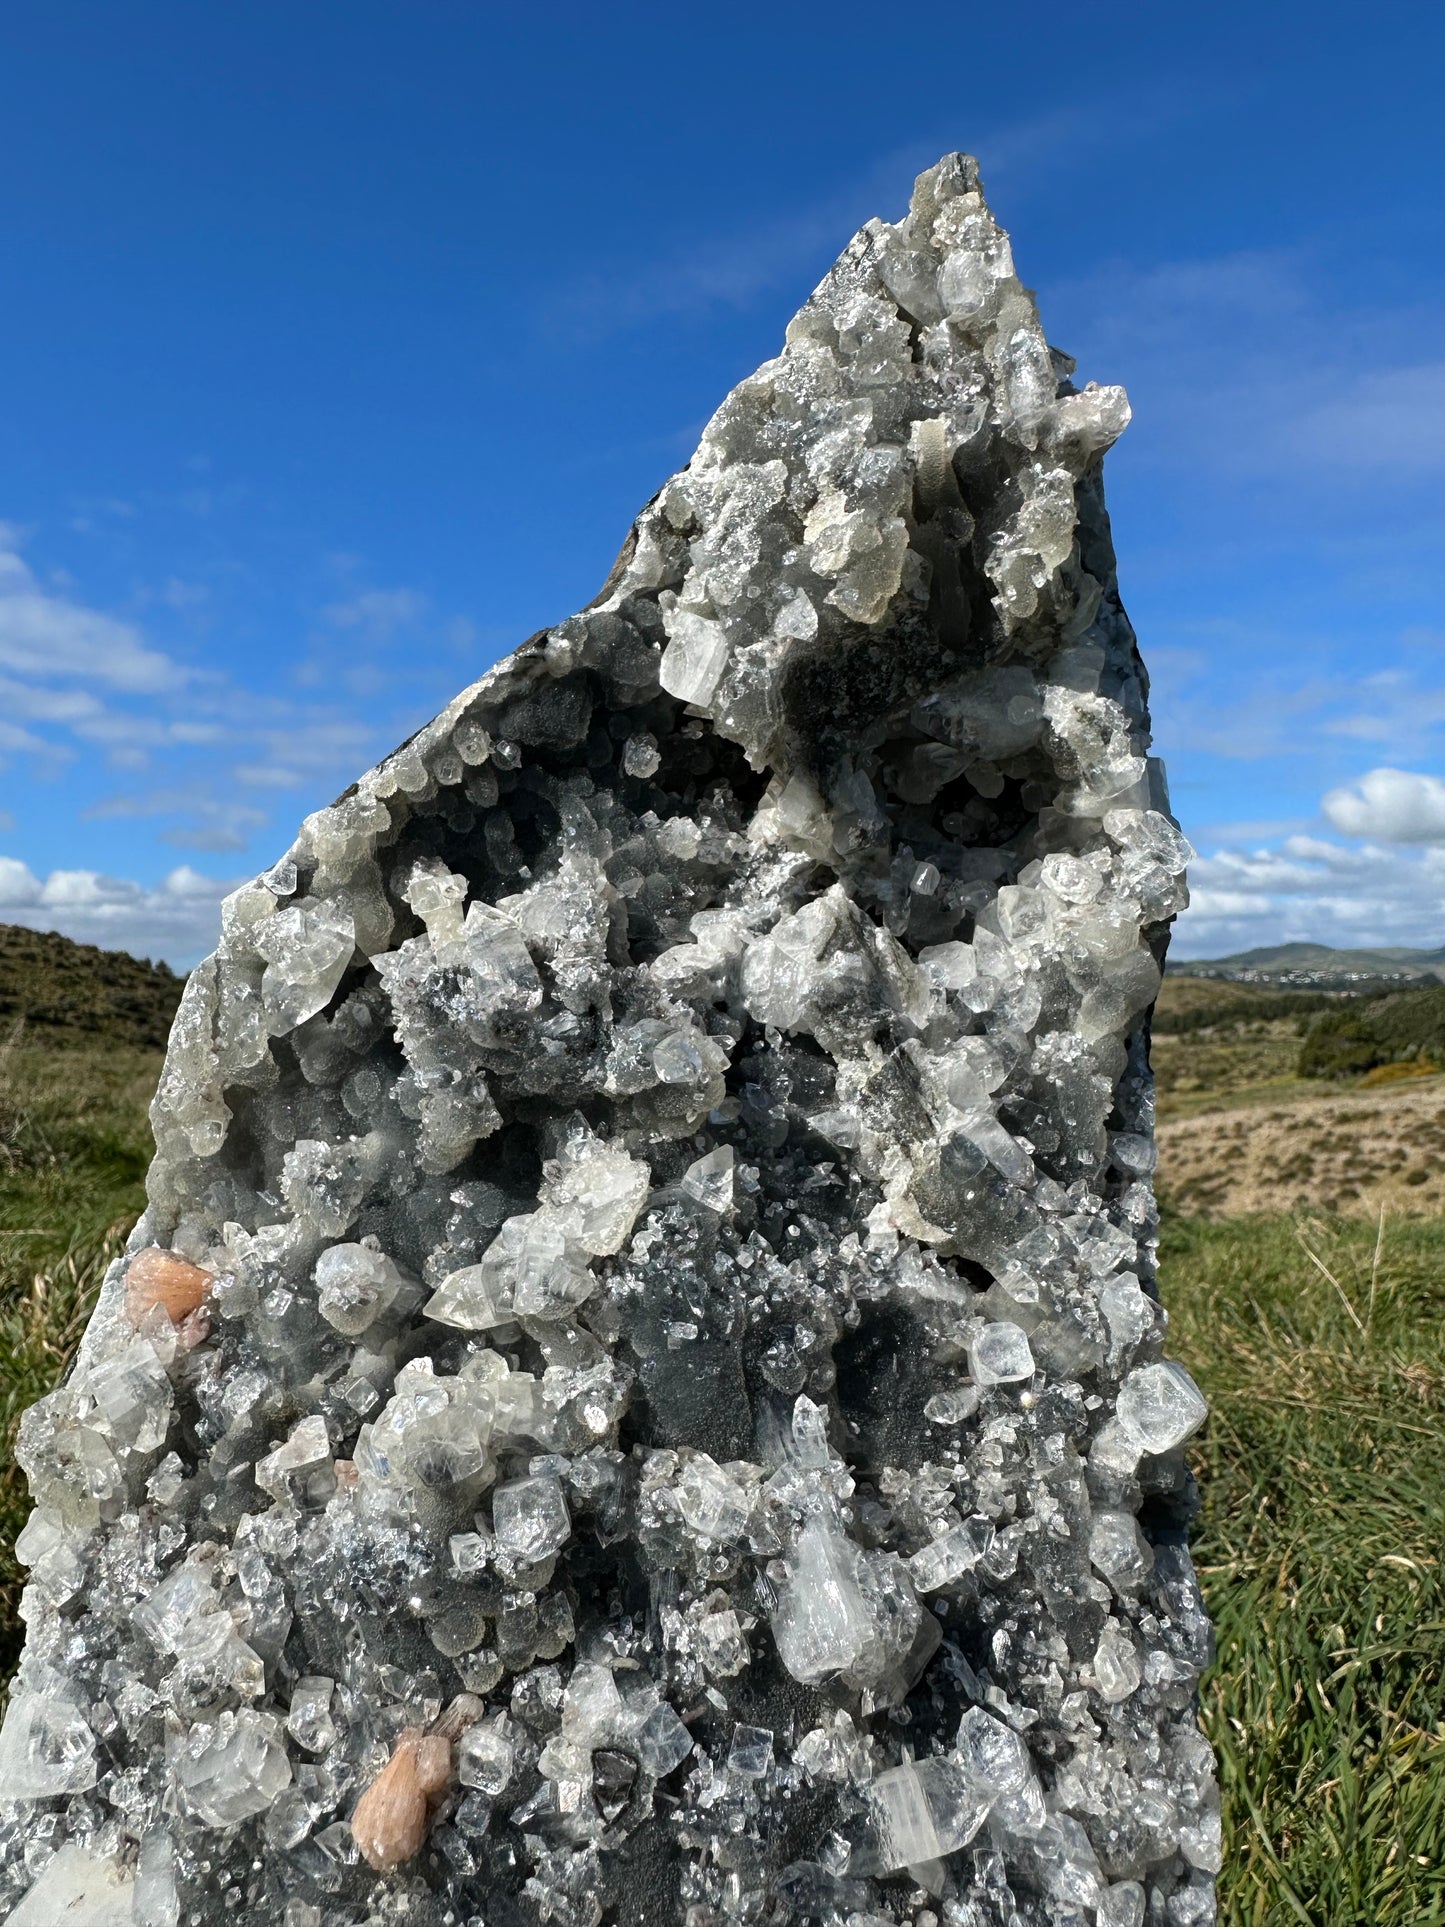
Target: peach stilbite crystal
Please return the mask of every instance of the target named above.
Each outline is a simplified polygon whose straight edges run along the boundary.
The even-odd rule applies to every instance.
[[[134,1255],[127,1270],[125,1307],[130,1323],[137,1325],[152,1306],[161,1304],[174,1324],[180,1324],[200,1308],[214,1282],[212,1274],[160,1247],[150,1246]]]
[[[414,1857],[425,1840],[428,1822],[428,1800],[444,1791],[450,1772],[451,1745],[445,1735],[408,1728],[401,1733],[390,1760],[359,1800],[350,1825],[360,1853],[377,1872],[389,1871]]]

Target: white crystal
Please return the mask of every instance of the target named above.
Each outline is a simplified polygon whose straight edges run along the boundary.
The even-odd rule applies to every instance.
[[[779,1592],[772,1623],[779,1655],[794,1679],[813,1684],[849,1667],[862,1655],[872,1631],[872,1618],[860,1586],[858,1552],[838,1530],[817,1516],[808,1520],[789,1559],[789,1575]]]
[[[402,1273],[385,1254],[366,1245],[342,1243],[328,1248],[317,1261],[315,1272],[319,1309],[323,1317],[338,1331],[354,1338],[367,1330],[395,1299],[403,1283]]]
[[[447,1275],[423,1307],[423,1316],[438,1322],[465,1330],[486,1330],[507,1322],[512,1316],[514,1278],[503,1251],[498,1250],[494,1260],[460,1268]]]
[[[719,623],[690,612],[678,611],[668,621],[669,640],[660,669],[662,688],[686,703],[706,704],[715,693],[728,660],[729,648],[725,631]]]
[[[1139,1343],[1153,1328],[1155,1320],[1154,1308],[1139,1286],[1138,1279],[1131,1274],[1113,1281],[1100,1292],[1100,1306],[1108,1325],[1112,1352],[1121,1355]]]
[[[956,1852],[976,1836],[987,1815],[990,1800],[974,1786],[958,1761],[934,1756],[878,1774],[867,1791],[875,1863],[885,1871],[927,1863]]]
[[[1035,1363],[1027,1334],[1017,1325],[1008,1321],[998,1321],[984,1326],[969,1347],[970,1365],[975,1381],[983,1386],[1021,1382],[1033,1378]]]
[[[1120,1389],[1116,1408],[1119,1425],[1131,1442],[1147,1454],[1161,1454],[1181,1445],[1198,1430],[1207,1416],[1207,1405],[1194,1382],[1184,1368],[1171,1360],[1139,1368],[1129,1373]]]
[[[649,1165],[624,1150],[589,1137],[572,1147],[557,1176],[546,1181],[540,1194],[566,1239],[589,1257],[606,1256],[618,1252],[626,1241],[650,1187]]]
[[[730,1210],[733,1204],[735,1152],[729,1144],[710,1152],[689,1166],[681,1181],[682,1189],[698,1202],[721,1215]]]
[[[168,1832],[159,1824],[148,1832],[141,1844],[135,1878],[132,1927],[178,1927],[180,1910],[175,1871],[175,1846]]]
[[[751,1508],[748,1496],[741,1487],[705,1453],[691,1455],[683,1468],[677,1484],[678,1502],[686,1522],[706,1539],[715,1543],[724,1543],[738,1537],[746,1527]]]
[[[461,1784],[495,1797],[500,1796],[510,1783],[514,1771],[515,1747],[507,1732],[505,1721],[488,1721],[470,1727],[463,1735],[457,1749],[457,1772]]]
[[[526,1562],[537,1562],[560,1550],[570,1537],[571,1521],[560,1481],[550,1476],[528,1477],[497,1486],[492,1497],[493,1523],[497,1547],[512,1558]]]
[[[18,1689],[12,1696],[0,1734],[0,1791],[10,1800],[32,1800],[80,1793],[97,1785],[96,1738],[80,1708],[55,1681],[44,1693]]]
[[[648,734],[628,739],[624,748],[623,765],[626,774],[635,778],[644,779],[654,775],[660,766],[661,759],[655,738]]]
[[[138,1337],[121,1351],[90,1369],[85,1382],[105,1419],[110,1436],[122,1447],[142,1454],[155,1450],[165,1438],[173,1408],[169,1379],[150,1341]]]
[[[635,1744],[638,1757],[644,1767],[657,1779],[664,1778],[687,1758],[693,1747],[691,1734],[668,1701],[661,1700],[653,1707],[637,1730]]]
[[[311,1753],[325,1752],[337,1739],[337,1729],[330,1712],[335,1683],[329,1676],[307,1676],[298,1679],[291,1692],[286,1725],[287,1731],[296,1744]]]
[[[255,1474],[257,1486],[277,1498],[292,1496],[310,1504],[323,1503],[335,1488],[335,1473],[326,1421],[319,1413],[299,1422],[284,1442],[257,1463]]]
[[[1099,1510],[1095,1513],[1090,1527],[1089,1554],[1091,1563],[1121,1595],[1134,1594],[1146,1583],[1154,1564],[1153,1550],[1145,1539],[1134,1514],[1120,1511]]]
[[[734,1727],[727,1762],[729,1772],[742,1778],[757,1779],[765,1777],[771,1770],[773,1762],[774,1735],[770,1729],[754,1727],[740,1723]]]
[[[974,1569],[990,1548],[996,1535],[993,1525],[984,1518],[976,1518],[949,1529],[913,1554],[907,1562],[914,1585],[922,1593],[934,1591],[950,1584]]]
[[[1220,1873],[1223,1863],[1223,1843],[1221,1814],[1215,1809],[1187,1819],[1180,1829],[1180,1849],[1185,1859],[1190,1865],[1212,1875]]]
[[[1107,1888],[1100,1897],[1096,1915],[1097,1927],[1143,1927],[1146,1905],[1144,1888],[1138,1881],[1128,1880],[1114,1883]]]
[[[467,910],[464,928],[464,946],[467,962],[483,997],[499,1008],[532,1009],[542,1000],[541,980],[521,932],[513,918],[487,904],[476,902]]]
[[[343,901],[304,900],[281,909],[255,929],[255,948],[268,963],[260,987],[269,1030],[274,1035],[285,1034],[325,1007],[350,961],[355,948],[355,926],[352,913]]]
[[[1097,1909],[1104,1887],[1095,1851],[1081,1823],[1069,1815],[1052,1814],[1038,1831],[1031,1842],[1046,1892],[1070,1906]]]
[[[750,1654],[747,1638],[737,1613],[731,1607],[702,1615],[694,1624],[698,1650],[704,1666],[712,1678],[732,1677],[742,1672],[748,1664]]]
[[[799,1394],[794,1402],[787,1442],[791,1456],[801,1465],[819,1468],[827,1466],[832,1458],[828,1437],[828,1415],[826,1409],[818,1405],[805,1394]]]
[[[133,1927],[136,1920],[133,1905],[135,1892],[133,1875],[114,1860],[96,1855],[77,1843],[64,1844],[8,1917],[7,1927]]]
[[[280,1735],[280,1724],[272,1715],[245,1709],[237,1713],[223,1712],[214,1726],[202,1723],[193,1728],[173,1767],[187,1810],[205,1825],[222,1831],[265,1811],[291,1780],[291,1768]]]
[[[924,1408],[924,1416],[933,1423],[941,1425],[953,1425],[961,1423],[974,1414],[981,1401],[981,1387],[977,1385],[965,1385],[931,1395]]]
[[[1106,1703],[1114,1704],[1126,1699],[1137,1690],[1143,1675],[1137,1649],[1127,1633],[1114,1622],[1109,1622],[1101,1633],[1092,1664],[1093,1673],[1099,1695]]]
[[[1028,1749],[1019,1735],[1001,1721],[976,1706],[967,1709],[961,1719],[956,1741],[956,1753],[973,1783],[992,1797],[1016,1793],[1031,1775],[1032,1765]]]

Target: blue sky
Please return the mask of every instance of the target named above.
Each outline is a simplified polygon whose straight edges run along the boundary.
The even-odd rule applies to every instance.
[[[1445,289],[1439,100],[1445,16],[1423,6],[989,6],[905,12],[860,4],[507,8],[459,0],[248,0],[243,6],[36,0],[8,12],[0,81],[0,364],[8,373],[0,495],[0,915],[188,963],[210,945],[223,887],[273,860],[296,825],[509,647],[593,594],[638,506],[680,465],[719,398],[778,345],[785,322],[863,220],[902,212],[914,174],[951,147],[973,150],[1053,340],[1079,357],[1082,376],[1127,386],[1136,418],[1107,468],[1123,587],[1155,680],[1156,733],[1198,861],[1178,949],[1197,956],[1297,936],[1333,942],[1445,942]]]

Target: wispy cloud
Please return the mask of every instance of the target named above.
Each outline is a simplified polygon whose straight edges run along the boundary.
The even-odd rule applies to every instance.
[[[1134,430],[1135,458],[1170,469],[1197,465],[1261,482],[1287,474],[1309,493],[1369,474],[1371,488],[1445,474],[1445,364],[1435,351],[1445,317],[1429,305],[1370,298],[1368,237],[1323,235],[1284,248],[1242,251],[1140,266],[1116,259],[1060,293],[1063,307],[1080,318],[1084,357],[1092,373],[1098,363],[1146,403],[1147,434]],[[1347,250],[1359,272],[1342,284],[1337,263]]]
[[[442,615],[419,589],[362,586],[319,607],[310,624],[315,673],[293,689],[248,689],[217,670],[195,668],[158,648],[135,622],[85,604],[71,586],[44,585],[20,552],[20,531],[0,524],[0,760],[26,758],[34,776],[54,777],[67,770],[82,779],[80,819],[149,821],[157,840],[174,847],[214,853],[245,851],[266,830],[283,793],[309,789],[323,801],[406,735],[457,679],[447,666],[475,642],[476,632],[462,615]],[[165,606],[185,617],[203,602],[202,594],[175,578],[162,594],[139,598],[153,614]],[[97,772],[109,770],[119,781],[110,793],[95,794]],[[344,573],[360,573],[354,559]]]
[[[347,634],[357,633],[374,646],[386,647],[402,635],[419,627],[431,614],[431,600],[419,591],[408,588],[368,590],[325,606],[321,612],[321,620],[329,628]]]
[[[1342,947],[1384,944],[1439,946],[1445,904],[1445,851],[1431,849],[1416,853],[1369,843],[1353,849],[1316,842],[1307,851],[1290,841],[1277,851],[1221,852],[1197,860],[1191,871],[1191,906],[1181,920],[1175,945],[1180,955],[1215,955],[1257,945],[1299,940],[1326,942]]]
[[[1322,758],[1339,754],[1328,739],[1343,738],[1370,743],[1402,762],[1435,752],[1445,719],[1445,685],[1427,681],[1411,667],[1391,667],[1363,674],[1323,673],[1310,665],[1340,652],[1329,640],[1223,619],[1174,625],[1176,634],[1202,638],[1199,646],[1160,647],[1150,651],[1155,735],[1170,756],[1197,750],[1233,760]]]
[[[778,215],[729,232],[715,232],[654,253],[624,250],[561,288],[546,291],[545,326],[569,338],[594,339],[660,319],[719,310],[741,311],[782,287],[801,301],[811,280],[831,265],[849,236],[875,216],[893,221],[903,214],[913,178],[953,148],[973,152],[1006,220],[1008,201],[1022,202],[1036,184],[1055,177],[1061,156],[1082,157],[1104,145],[1118,146],[1144,140],[1162,127],[1205,110],[1201,90],[1160,86],[1147,106],[1131,100],[1128,114],[1111,114],[1106,94],[1093,93],[1085,103],[1013,122],[965,128],[940,121],[933,131],[880,155],[849,180]]]
[[[1445,472],[1445,360],[1369,372],[1334,383],[1332,392],[1303,406],[1277,430],[1280,450],[1300,461],[1333,464],[1350,470],[1386,468],[1395,479]]]
[[[231,797],[219,797],[196,782],[188,786],[158,789],[109,797],[83,813],[91,820],[118,820],[152,818],[174,819],[158,832],[160,840],[174,847],[211,852],[236,852],[244,850],[269,820],[269,812]]]
[[[149,645],[132,625],[43,588],[14,546],[0,543],[0,671],[45,682],[82,677],[88,684],[134,694],[154,694],[174,690],[187,680],[185,668]]]

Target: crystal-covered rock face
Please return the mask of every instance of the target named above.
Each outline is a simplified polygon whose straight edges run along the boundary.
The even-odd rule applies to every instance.
[[[921,178],[906,219],[865,228],[791,325],[783,352],[725,400],[692,461],[642,513],[597,601],[523,647],[304,829],[286,858],[228,900],[220,949],[188,980],[157,1099],[149,1210],[107,1285],[71,1379],[25,1417],[18,1446],[37,1504],[25,1533],[27,1649],[0,1743],[0,1917],[160,1923],[648,1923],[1192,1924],[1212,1920],[1218,1796],[1193,1704],[1211,1640],[1183,1539],[1192,1496],[1182,1453],[1204,1405],[1164,1348],[1156,1290],[1148,1017],[1187,856],[1149,752],[1145,678],[1117,591],[1099,473],[1128,408],[1049,348],[968,160],[954,156]]]

